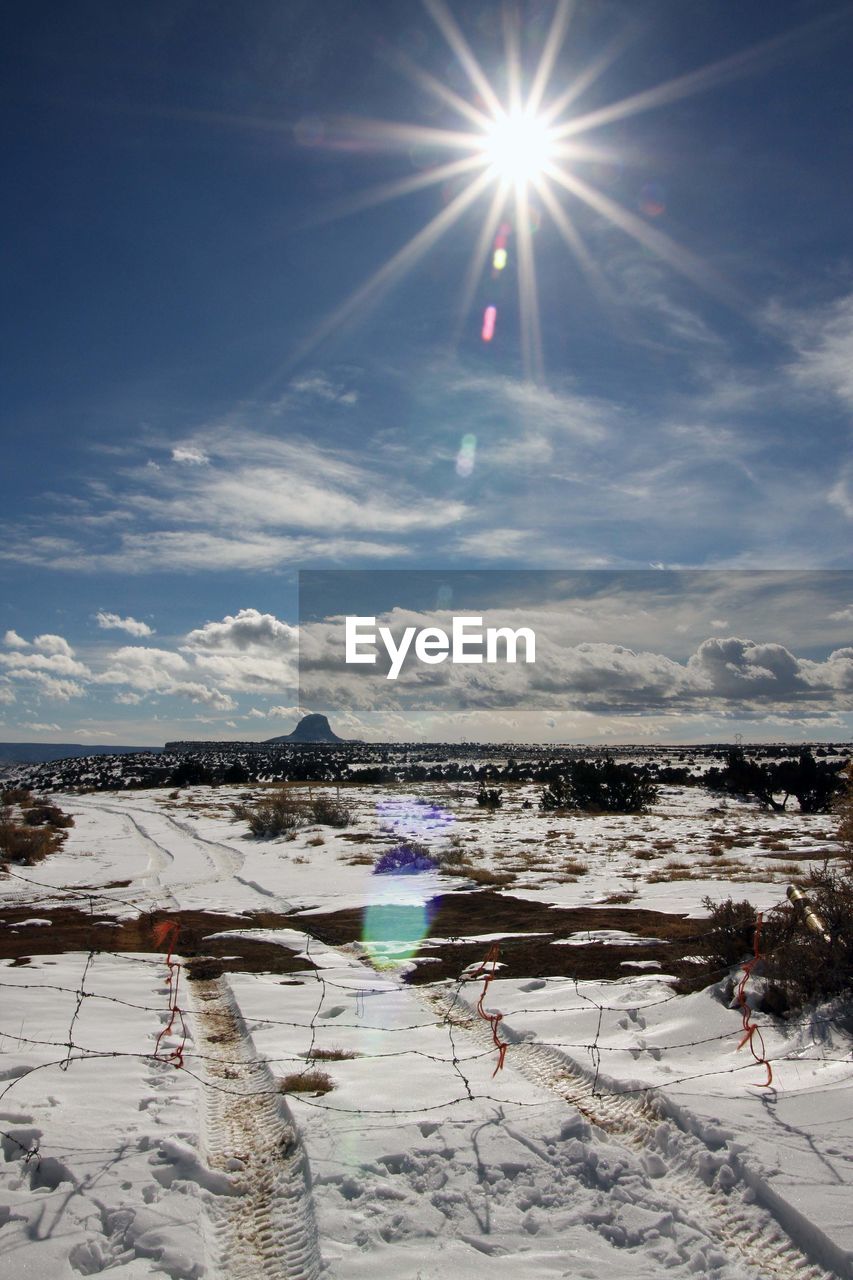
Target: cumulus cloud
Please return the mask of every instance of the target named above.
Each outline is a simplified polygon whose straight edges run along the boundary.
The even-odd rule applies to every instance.
[[[99,611],[96,615],[98,626],[103,629],[115,629],[124,631],[131,635],[139,637],[146,637],[154,634],[154,630],[145,622],[137,620],[130,616],[123,618],[117,614],[103,611]]]
[[[217,710],[232,711],[238,704],[228,695],[194,677],[195,673],[190,663],[179,653],[165,649],[146,646],[124,646],[110,654],[108,667],[94,678],[96,683],[124,685],[148,695],[186,697],[194,702],[203,704]]]
[[[187,635],[182,651],[192,657],[197,668],[214,676],[225,688],[250,692],[271,692],[295,685],[298,635],[297,629],[267,613],[251,608],[245,608],[217,622],[209,622]]]
[[[42,733],[48,733],[61,732],[61,727],[54,723],[30,722],[22,722],[21,727],[26,730]]]
[[[193,651],[222,651],[227,652],[276,649],[291,652],[295,649],[297,640],[297,629],[267,613],[263,613],[253,608],[244,608],[218,622],[207,622],[203,626],[188,633],[185,643],[186,648]]]
[[[43,634],[35,637],[32,643],[33,647],[42,653],[51,656],[73,657],[73,650],[65,638],[54,634]]]
[[[6,631],[4,638],[4,644],[8,647],[18,649],[28,648],[29,643],[12,629]]]
[[[0,669],[10,681],[26,682],[44,696],[61,701],[66,701],[83,693],[83,687],[79,680],[90,678],[92,674],[88,666],[77,659],[73,649],[62,636],[46,633],[35,637],[31,644],[24,643],[24,647],[17,647],[8,653],[0,653]]]

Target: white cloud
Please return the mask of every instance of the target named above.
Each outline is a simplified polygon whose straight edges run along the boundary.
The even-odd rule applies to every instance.
[[[16,696],[13,687],[7,681],[3,680],[0,683],[0,704],[5,705],[10,705],[16,702]]]
[[[535,436],[543,431],[554,432],[588,442],[601,442],[608,436],[615,419],[619,414],[615,403],[576,393],[570,389],[557,390],[507,376],[459,373],[448,376],[448,385],[453,392],[473,394],[489,411],[502,410],[510,415],[516,424],[531,431]],[[516,461],[523,460],[526,444],[516,436]]]
[[[853,294],[849,294],[828,305],[811,310],[796,312],[777,307],[770,312],[770,318],[785,329],[798,355],[788,369],[795,379],[808,386],[835,396],[853,408]]]
[[[50,733],[61,732],[61,727],[53,723],[29,722],[24,722],[20,725],[23,729],[35,732]]]
[[[295,685],[297,676],[298,641],[297,628],[252,608],[244,608],[218,622],[209,622],[187,635],[182,651],[192,656],[197,668],[213,676],[223,687],[233,690],[269,692]]]
[[[95,683],[124,685],[148,695],[185,697],[218,710],[231,711],[238,705],[229,695],[194,678],[195,672],[188,661],[181,654],[168,650],[144,646],[126,646],[114,651],[109,658],[109,667],[95,677]],[[125,696],[122,701],[131,701]]]
[[[114,613],[99,611],[96,616],[99,627],[103,629],[115,629],[122,630],[133,636],[142,637],[151,636],[155,632],[147,623],[137,620],[130,616],[123,618]]]
[[[173,461],[179,463],[185,463],[193,465],[206,465],[209,461],[209,456],[202,450],[192,446],[177,446],[172,449],[171,456]]]
[[[182,655],[169,650],[145,646],[125,646],[111,652],[108,660],[110,665],[96,677],[96,682],[107,684],[125,684],[147,692],[159,692],[167,685],[189,672],[189,664]]]
[[[10,629],[6,631],[4,638],[4,644],[8,647],[18,649],[28,648],[30,643],[20,636],[16,631]]]
[[[293,380],[289,385],[290,391],[298,396],[323,402],[339,404],[348,407],[354,406],[359,400],[358,392],[352,389],[347,389],[331,380],[325,375],[318,373]],[[279,406],[284,407],[291,402],[292,396],[285,396]]]
[[[43,634],[35,637],[32,643],[34,647],[42,653],[51,656],[73,657],[73,650],[64,637],[53,634]]]
[[[79,680],[91,678],[90,668],[76,658],[73,649],[63,637],[48,633],[36,637],[25,649],[17,648],[10,653],[0,653],[0,666],[9,680],[27,682],[44,696],[60,701],[66,701],[83,693],[83,687]]]
[[[244,608],[218,622],[207,622],[203,626],[188,633],[185,642],[186,649],[196,651],[223,651],[228,652],[271,649],[290,652],[295,650],[297,642],[297,629],[279,620],[273,615],[261,612],[253,608]]]
[[[827,495],[828,501],[843,513],[849,519],[853,519],[853,467],[848,465],[840,469],[840,473],[836,482],[830,489]]]
[[[102,551],[80,544],[60,555],[44,555],[28,540],[0,545],[0,559],[37,566],[48,565],[54,570],[116,573],[181,572],[262,571],[319,560],[341,561],[351,558],[373,561],[407,557],[411,551],[404,543],[369,540],[340,535],[332,538],[280,536],[242,531],[228,537],[206,531],[193,532],[181,529],[166,529],[147,533],[122,535],[117,545]]]
[[[178,681],[164,687],[161,692],[169,696],[187,697],[193,702],[202,704],[218,711],[233,711],[238,705],[233,698],[217,689],[210,687],[199,682],[187,681]]]

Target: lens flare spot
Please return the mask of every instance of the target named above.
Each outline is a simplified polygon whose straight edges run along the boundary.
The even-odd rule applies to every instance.
[[[493,269],[498,272],[503,270],[506,266],[507,262],[507,252],[505,248],[499,248],[494,250],[493,259]]]
[[[452,814],[427,800],[414,796],[387,797],[378,801],[376,807],[381,829],[405,838],[422,840],[441,833],[453,824],[454,818]]]
[[[475,434],[465,434],[462,439],[456,461],[456,473],[461,477],[466,478],[472,474],[475,467],[477,438]]]
[[[484,312],[481,333],[481,337],[484,342],[490,342],[494,336],[497,314],[497,309],[493,304],[486,307]]]
[[[664,189],[659,183],[649,182],[642,188],[638,203],[639,210],[648,217],[654,218],[662,216],[666,210],[666,202]]]
[[[377,967],[392,966],[411,959],[416,953],[429,932],[431,914],[429,903],[413,903],[387,902],[370,904],[366,907],[363,918],[362,943],[372,964]]]

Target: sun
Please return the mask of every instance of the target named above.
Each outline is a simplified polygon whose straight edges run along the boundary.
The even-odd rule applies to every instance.
[[[555,157],[555,144],[548,126],[544,119],[524,109],[517,109],[509,113],[500,115],[486,131],[483,146],[483,153],[495,177],[517,187],[540,180]]]
[[[323,126],[319,145],[345,150],[431,154],[434,162],[363,192],[327,211],[324,221],[434,187],[442,192],[442,207],[316,328],[293,355],[293,365],[340,327],[359,317],[436,245],[477,202],[484,204],[484,216],[462,284],[454,342],[465,329],[478,289],[484,295],[482,319],[477,327],[483,342],[491,343],[504,324],[506,277],[516,280],[523,375],[537,382],[544,374],[533,230],[546,214],[598,298],[613,302],[606,277],[586,244],[575,213],[584,206],[710,293],[733,306],[733,289],[701,260],[651,221],[666,213],[660,198],[631,209],[582,176],[590,162],[599,170],[625,162],[618,150],[601,142],[601,127],[701,91],[729,74],[740,74],[763,55],[761,46],[591,110],[579,110],[579,102],[615,57],[617,47],[590,62],[555,94],[557,64],[574,8],[571,0],[558,0],[533,73],[525,83],[520,29],[509,20],[505,26],[505,95],[503,99],[482,67],[445,0],[421,0],[470,81],[471,96],[465,96],[400,51],[385,51],[388,61],[458,118],[456,127],[348,117]]]

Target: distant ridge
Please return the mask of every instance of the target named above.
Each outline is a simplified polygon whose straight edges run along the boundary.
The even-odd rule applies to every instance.
[[[160,748],[137,746],[70,744],[56,743],[23,743],[7,742],[0,744],[0,765],[45,763],[65,759],[101,755],[123,755],[144,752],[159,751]]]
[[[340,743],[346,741],[334,733],[325,714],[307,714],[301,719],[292,733],[271,738],[265,741],[264,745],[270,745],[287,742],[306,743]]]

